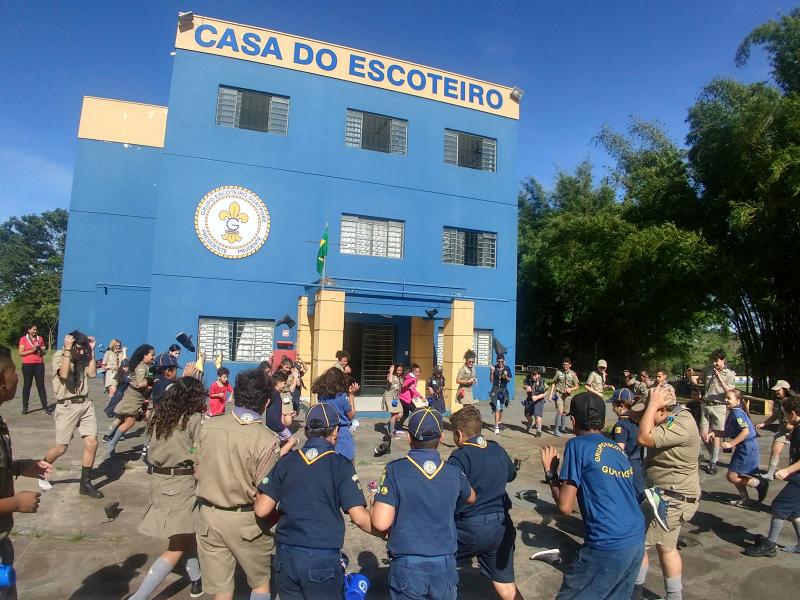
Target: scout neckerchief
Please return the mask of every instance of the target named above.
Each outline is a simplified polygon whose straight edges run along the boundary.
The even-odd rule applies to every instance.
[[[440,461],[438,467],[435,461],[430,459],[424,460],[421,466],[415,459],[411,457],[411,451],[405,458],[409,460],[428,480],[433,480],[441,470],[445,463],[439,458]],[[438,451],[434,453],[438,458]]]
[[[485,449],[488,445],[487,440],[481,435],[479,435],[468,439],[464,444],[465,445],[477,447],[481,449]]]
[[[312,440],[309,440],[303,448],[297,451],[308,467],[313,464],[324,456],[335,453],[333,446],[326,440],[322,440],[326,443],[316,443]],[[328,449],[321,452],[321,450],[327,447]],[[318,444],[321,448],[316,447]]]

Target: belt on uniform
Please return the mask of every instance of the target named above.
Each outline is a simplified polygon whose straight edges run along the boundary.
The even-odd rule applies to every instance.
[[[506,517],[506,513],[502,512],[495,512],[493,513],[489,513],[474,515],[468,515],[456,518],[457,521],[488,522],[503,521]]]
[[[252,504],[248,505],[237,506],[231,507],[225,507],[216,505],[209,502],[203,498],[198,498],[197,500],[200,505],[205,506],[219,510],[231,512],[251,512],[255,509]]]
[[[698,498],[686,496],[678,492],[667,490],[662,489],[661,494],[665,496],[680,500],[686,503],[693,504],[698,502]]]
[[[86,401],[88,398],[87,396],[79,397],[75,397],[59,400],[55,403],[64,405],[69,404],[80,404]]]
[[[148,474],[171,475],[192,475],[194,471],[193,467],[178,467],[166,468],[162,467],[148,466]]]

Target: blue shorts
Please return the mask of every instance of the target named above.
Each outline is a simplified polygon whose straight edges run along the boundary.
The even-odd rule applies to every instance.
[[[729,471],[742,475],[751,475],[759,472],[759,464],[760,458],[758,445],[756,439],[752,438],[736,446],[732,454],[729,466]]]
[[[488,514],[460,518],[456,520],[458,543],[457,560],[465,560],[474,556],[478,559],[481,574],[498,583],[511,583],[515,582],[514,569],[514,554],[516,533],[510,516],[504,513],[492,513]]]
[[[317,549],[286,545],[278,545],[272,560],[272,571],[278,595],[282,600],[302,600],[306,598],[342,598],[344,585],[344,571],[340,562],[341,556],[340,551],[333,549]]]
[[[389,591],[391,600],[410,600],[422,598],[429,600],[457,600],[458,574],[455,557],[448,555],[435,557],[415,556],[402,556],[392,559],[389,571]]]
[[[434,396],[426,397],[430,407],[444,415],[446,410],[443,398],[441,398]]]
[[[630,600],[635,582],[644,554],[644,539],[638,544],[628,548],[609,550],[594,549],[584,546],[580,548],[574,560],[565,573],[562,585],[557,596],[557,600]]]
[[[542,399],[538,401],[532,401],[526,400],[524,406],[524,413],[526,417],[541,417],[543,416],[545,401]]]
[[[796,473],[788,479],[785,486],[775,498],[772,503],[772,515],[776,518],[786,520],[800,518],[800,473]]]
[[[339,428],[339,432],[335,447],[336,453],[343,456],[352,462],[355,456],[355,444],[348,426]]]

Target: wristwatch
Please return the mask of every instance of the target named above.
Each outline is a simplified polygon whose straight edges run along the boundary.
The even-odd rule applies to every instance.
[[[559,482],[559,478],[557,473],[556,472],[551,470],[552,471],[545,471],[544,476],[546,482],[549,483],[555,483]]]

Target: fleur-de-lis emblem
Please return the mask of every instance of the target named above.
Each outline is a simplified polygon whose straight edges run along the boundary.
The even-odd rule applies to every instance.
[[[232,244],[241,240],[242,238],[238,231],[240,224],[248,222],[249,216],[241,211],[239,204],[234,200],[227,210],[220,211],[219,216],[220,220],[225,221],[226,231],[221,237]]]

